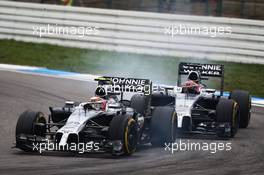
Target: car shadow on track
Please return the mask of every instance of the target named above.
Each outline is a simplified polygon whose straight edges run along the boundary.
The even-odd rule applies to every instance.
[[[69,157],[88,158],[92,158],[113,159],[128,158],[132,159],[137,158],[144,156],[146,152],[151,152],[159,150],[163,150],[164,148],[163,146],[159,147],[155,147],[150,144],[146,144],[142,145],[139,145],[137,148],[136,153],[131,156],[124,156],[126,155],[118,156],[113,156],[111,153],[107,152],[87,152],[83,153],[73,152],[53,151],[45,151],[41,153],[37,152],[25,152],[17,149],[12,152],[16,155],[25,156],[43,156],[64,157]],[[194,140],[223,141],[229,140],[230,139],[226,139],[220,138],[215,135],[197,134],[182,134],[182,133],[177,135],[175,142],[177,142],[177,140],[183,139]],[[144,154],[141,153],[143,152]]]
[[[229,140],[229,138],[220,138],[215,135],[201,134],[179,134],[178,136],[177,134],[176,140],[179,139],[188,139],[203,140],[212,140],[217,141],[217,140],[221,141],[225,140]]]
[[[118,159],[127,158],[131,159],[138,158],[144,156],[141,154],[134,154],[131,156],[124,155],[118,156],[113,156],[111,153],[107,152],[87,152],[83,153],[73,152],[53,151],[45,151],[41,153],[37,152],[25,152],[21,150],[17,149],[16,148],[13,152],[13,154],[23,156],[43,156],[62,157],[68,157],[87,158],[93,158],[112,159]],[[136,153],[146,152],[146,150],[151,150],[149,149],[154,148],[150,145],[141,145],[137,147]]]

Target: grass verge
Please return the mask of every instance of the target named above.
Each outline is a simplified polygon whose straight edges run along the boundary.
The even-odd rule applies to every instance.
[[[108,75],[132,77],[149,78],[155,82],[173,84],[177,81],[177,69],[179,62],[183,61],[192,62],[200,62],[213,63],[212,61],[192,59],[183,59],[175,57],[167,57],[144,55],[91,50],[87,49],[70,48],[45,44],[40,44],[20,42],[9,40],[0,40],[0,63],[37,66],[76,72],[93,74]],[[251,95],[264,97],[264,65],[233,63],[216,62],[225,65],[225,90],[230,91],[234,89],[242,89],[250,91]]]

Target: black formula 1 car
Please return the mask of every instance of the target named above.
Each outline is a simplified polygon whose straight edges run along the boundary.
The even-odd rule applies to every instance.
[[[62,107],[50,107],[50,114],[46,117],[42,112],[26,111],[21,114],[17,122],[16,131],[16,147],[25,151],[70,151],[82,153],[85,152],[110,152],[114,155],[130,155],[135,151],[138,144],[152,143],[154,145],[159,145],[164,142],[171,142],[175,140],[176,120],[176,116],[174,112],[174,108],[168,107],[163,107],[167,109],[163,115],[165,116],[160,115],[159,111],[153,113],[153,108],[151,102],[152,90],[152,84],[150,80],[144,79],[125,78],[115,77],[100,77],[95,80],[99,82],[95,92],[95,96],[89,101],[81,103],[68,102]],[[130,94],[132,97],[125,100],[124,96]]]

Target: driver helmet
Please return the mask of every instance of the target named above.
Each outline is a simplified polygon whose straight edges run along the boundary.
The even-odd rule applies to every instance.
[[[106,97],[107,93],[106,95],[106,91],[104,87],[102,86],[98,86],[95,91],[95,95],[102,98]]]
[[[191,71],[188,76],[188,80],[194,81],[194,82],[198,83],[200,80],[200,73],[196,71]]]
[[[92,107],[97,110],[105,110],[106,106],[106,100],[103,99],[103,98],[96,96],[92,97],[91,96],[90,100],[92,104]]]

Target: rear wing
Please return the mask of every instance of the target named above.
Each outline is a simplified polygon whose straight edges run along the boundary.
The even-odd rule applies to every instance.
[[[180,79],[179,77],[182,75],[187,75],[192,71],[196,71],[200,72],[201,78],[205,80],[207,80],[208,79],[204,77],[217,77],[221,79],[221,92],[220,90],[221,95],[223,94],[224,86],[224,65],[218,64],[211,64],[193,63],[185,63],[183,62],[179,64],[178,74],[178,86],[180,86]]]
[[[145,95],[149,95],[151,94],[152,86],[152,82],[148,79],[131,78],[117,77],[103,76],[95,79],[95,81],[98,81],[98,86],[110,86],[114,87],[113,90],[114,90],[117,88],[121,93],[128,92],[137,92],[142,91]]]
[[[110,84],[115,85],[113,84],[118,85],[131,85],[136,86],[143,85],[141,86],[148,85],[150,84],[150,80],[148,79],[131,78],[117,77],[101,76],[103,77],[99,77],[94,80],[99,82],[98,83],[98,84],[103,85],[108,85]]]

